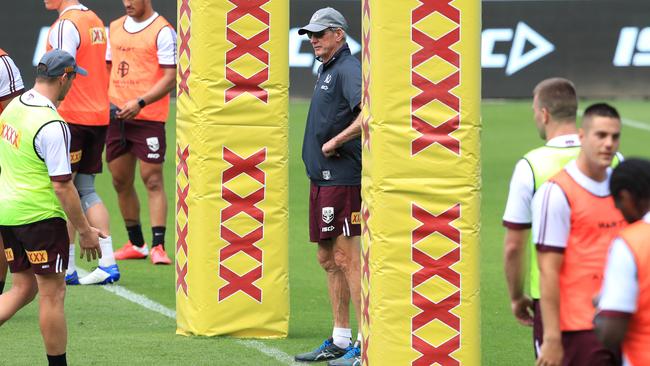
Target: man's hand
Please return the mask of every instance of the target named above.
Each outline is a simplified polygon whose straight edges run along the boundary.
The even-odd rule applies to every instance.
[[[133,100],[127,101],[121,109],[116,113],[116,117],[120,118],[121,119],[131,119],[135,117],[139,113],[141,109],[136,98]]]
[[[83,232],[79,232],[80,242],[80,257],[83,258],[85,254],[88,261],[94,260],[101,257],[101,252],[99,244],[99,238],[106,238],[106,235],[100,232],[97,228],[89,227],[89,230]]]
[[[561,366],[563,358],[563,348],[561,338],[556,339],[544,339],[540,352],[539,356],[536,362],[536,366]]]
[[[520,324],[526,326],[533,326],[533,317],[532,315],[534,310],[533,305],[532,299],[526,296],[524,296],[518,299],[511,300],[511,309],[514,315]]]
[[[334,157],[338,157],[340,156],[336,150],[339,147],[337,143],[335,138],[333,138],[326,142],[322,147],[322,151],[323,155],[327,158]]]

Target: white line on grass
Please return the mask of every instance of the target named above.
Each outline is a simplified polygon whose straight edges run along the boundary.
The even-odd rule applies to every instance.
[[[100,287],[105,290],[154,312],[158,313],[172,319],[176,319],[176,312],[159,303],[156,302],[143,295],[135,293],[119,285],[113,284],[100,286]],[[255,350],[275,359],[284,364],[292,366],[300,366],[300,364],[296,363],[292,357],[284,352],[276,348],[268,346],[259,341],[246,339],[235,339],[235,342],[248,348]],[[89,273],[83,269],[77,268],[78,276],[84,276]]]

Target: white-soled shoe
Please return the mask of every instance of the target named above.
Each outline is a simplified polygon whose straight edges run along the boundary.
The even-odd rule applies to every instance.
[[[105,267],[97,267],[94,271],[83,277],[78,280],[81,285],[93,285],[95,284],[100,285],[117,282],[120,278],[119,270],[117,265],[113,265]]]

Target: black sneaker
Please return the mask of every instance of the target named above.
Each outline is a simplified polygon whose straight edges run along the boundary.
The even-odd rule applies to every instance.
[[[332,338],[329,338],[323,342],[322,345],[315,350],[311,352],[300,354],[295,356],[295,361],[304,362],[314,362],[334,360],[341,357],[346,354],[348,350],[345,348],[341,348],[335,345]]]

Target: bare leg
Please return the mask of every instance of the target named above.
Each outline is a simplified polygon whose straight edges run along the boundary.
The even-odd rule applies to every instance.
[[[148,198],[151,227],[166,226],[167,208],[167,200],[164,189],[163,174],[163,164],[153,164],[140,161],[140,169],[141,177],[148,193]]]
[[[127,153],[109,162],[108,166],[112,176],[113,185],[117,193],[120,210],[123,218],[127,226],[139,224],[140,206],[137,194],[134,185],[134,181],[136,158],[133,154]]]
[[[24,306],[30,303],[36,295],[38,289],[36,280],[33,272],[30,268],[24,271],[12,274],[12,286],[10,290],[0,295],[0,326],[9,319],[19,310]]]
[[[349,297],[352,301],[356,314],[359,331],[361,328],[361,293],[360,248],[360,236],[348,237],[341,235],[336,238],[334,245],[334,256],[336,265],[340,268],[346,279],[349,290]]]
[[[60,355],[66,352],[67,340],[67,329],[64,311],[64,301],[66,289],[64,278],[64,273],[55,273],[57,274],[40,275],[36,275],[40,295],[39,304],[39,322],[47,355]]]
[[[350,328],[349,314],[350,292],[344,273],[335,263],[334,252],[334,244],[330,241],[323,241],[318,243],[318,250],[317,254],[320,265],[326,271],[329,295],[331,304],[334,323],[334,328]]]

